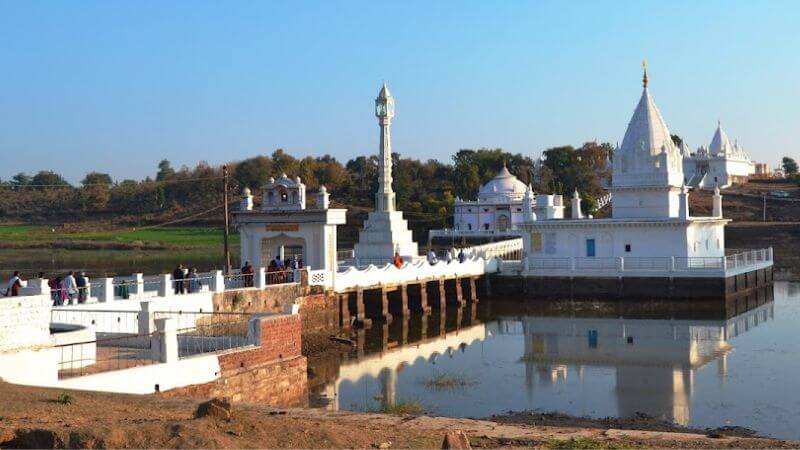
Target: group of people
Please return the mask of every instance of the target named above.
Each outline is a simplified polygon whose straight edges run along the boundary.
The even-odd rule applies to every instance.
[[[196,293],[200,292],[202,286],[202,282],[195,267],[187,268],[180,264],[178,264],[172,273],[174,292],[175,294]]]
[[[73,271],[69,271],[65,276],[59,276],[49,279],[48,281],[54,306],[59,306],[67,304],[71,305],[76,303],[81,304],[86,303],[88,296],[89,282],[84,271],[77,274]],[[40,273],[39,277],[44,278],[43,274]]]
[[[463,249],[459,249],[458,253],[456,255],[456,249],[452,248],[454,249],[449,249],[445,252],[443,260],[448,264],[457,259],[459,263],[462,263],[467,259]],[[438,263],[439,259],[434,250],[432,249],[428,251],[427,260],[430,265],[434,265]]]
[[[465,262],[467,258],[462,247],[456,255],[456,249],[448,249],[445,253],[444,260],[447,264],[457,259],[459,263]],[[427,261],[430,265],[434,265],[438,263],[439,259],[434,250],[430,249],[427,255]],[[405,264],[405,261],[401,255],[396,252],[392,262],[392,264],[398,268],[402,268]]]
[[[269,262],[267,269],[267,280],[268,284],[277,284],[294,281],[294,270],[301,269],[304,267],[302,259],[295,256],[282,260],[278,254],[274,259]]]

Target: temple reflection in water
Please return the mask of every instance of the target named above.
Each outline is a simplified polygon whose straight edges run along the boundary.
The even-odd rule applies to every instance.
[[[358,332],[359,351],[356,356],[341,363],[337,377],[326,385],[322,393],[331,409],[379,409],[403,400],[417,400],[447,415],[477,415],[474,410],[494,394],[485,391],[502,391],[503,398],[497,398],[496,407],[531,409],[558,410],[561,403],[576,401],[585,393],[587,402],[599,402],[605,404],[587,407],[590,414],[625,417],[641,413],[682,424],[689,424],[697,371],[714,363],[719,384],[724,384],[727,376],[727,354],[733,348],[732,339],[774,318],[774,306],[770,295],[759,300],[760,306],[749,302],[726,309],[721,318],[706,318],[718,314],[678,313],[672,308],[653,309],[639,305],[620,314],[620,308],[576,311],[570,307],[520,313],[518,306],[494,303],[476,311],[472,308],[449,309],[446,316],[423,316]],[[472,384],[456,392],[432,392],[418,378],[442,370],[443,357],[449,370],[477,377]],[[643,308],[647,311],[638,315],[632,312]]]

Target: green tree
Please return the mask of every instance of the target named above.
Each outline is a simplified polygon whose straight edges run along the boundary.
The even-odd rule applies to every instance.
[[[81,182],[84,186],[91,185],[102,185],[108,187],[113,183],[112,179],[109,174],[96,172],[89,172],[84,178]]]
[[[60,175],[52,171],[39,171],[31,180],[31,184],[37,186],[41,189],[44,189],[56,187],[63,187],[67,188],[72,186]]]
[[[175,171],[172,167],[170,161],[164,159],[159,162],[158,167],[158,171],[156,177],[156,181],[165,181],[170,179],[175,176]]]
[[[798,165],[794,159],[786,156],[782,158],[782,165],[784,172],[787,176],[792,175],[798,173]]]
[[[232,173],[234,179],[238,182],[244,184],[244,186],[249,187],[254,190],[259,189],[266,183],[272,172],[272,162],[270,158],[263,156],[257,156],[257,157],[244,160],[236,165]]]

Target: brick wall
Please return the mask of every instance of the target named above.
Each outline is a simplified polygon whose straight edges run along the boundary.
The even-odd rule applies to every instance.
[[[293,304],[297,298],[303,294],[304,288],[296,284],[280,284],[268,286],[264,289],[251,288],[228,290],[224,292],[215,293],[212,299],[215,311],[222,312],[243,312],[247,313],[264,312],[282,312],[284,305]]]
[[[49,344],[50,340],[50,334],[49,330],[51,301],[49,295],[39,295],[35,296],[15,297],[0,297],[0,351],[36,347]]]
[[[234,402],[245,401],[280,407],[308,406],[307,359],[301,355],[301,320],[299,315],[283,315],[262,317],[260,331],[260,347],[225,353],[218,356],[221,369],[220,377],[214,382],[169,390],[159,395],[172,397],[183,396],[198,398],[208,398],[218,396],[230,397]]]

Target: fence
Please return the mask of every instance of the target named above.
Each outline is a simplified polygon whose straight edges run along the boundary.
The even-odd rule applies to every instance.
[[[143,336],[133,335],[57,345],[53,347],[58,355],[58,378],[62,379],[124,369],[158,363],[157,355],[153,354],[151,347],[152,337],[155,333]]]
[[[179,359],[200,354],[218,352],[251,345],[253,341],[249,336],[249,325],[252,315],[244,313],[212,313],[190,312],[155,312],[154,318],[167,318],[175,321],[177,332],[178,354]]]
[[[553,275],[563,274],[572,276],[577,273],[615,275],[621,275],[625,273],[649,273],[655,276],[670,276],[684,274],[688,276],[692,274],[715,276],[721,275],[728,276],[744,271],[769,266],[772,262],[772,248],[750,250],[722,257],[551,257],[547,258],[533,257],[524,258],[521,263],[514,261],[504,262],[501,268],[503,273],[518,272],[540,272]]]
[[[139,330],[139,323],[140,311],[121,311],[74,309],[52,309],[50,322],[78,325],[89,327],[93,327],[96,332],[104,333],[125,334],[138,334]]]

